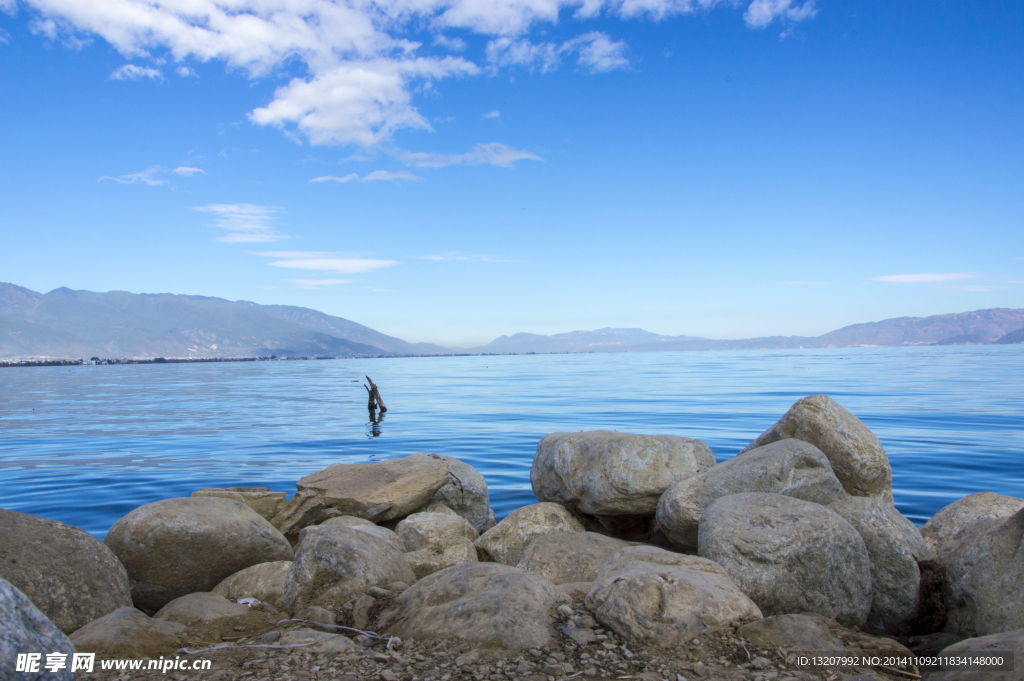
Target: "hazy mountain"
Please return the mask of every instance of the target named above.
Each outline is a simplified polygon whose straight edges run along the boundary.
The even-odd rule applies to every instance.
[[[43,294],[10,284],[0,284],[0,357],[212,357],[315,355],[324,356],[352,355],[409,354],[418,352],[413,346],[347,320],[296,307],[262,306],[246,301],[234,302],[212,297],[165,294],[137,294],[121,291],[99,293],[62,288]]]

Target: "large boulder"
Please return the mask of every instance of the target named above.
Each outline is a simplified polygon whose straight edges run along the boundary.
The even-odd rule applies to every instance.
[[[132,599],[136,607],[158,610],[175,598],[194,592],[209,591],[227,577],[249,566],[277,560],[291,560],[293,552],[289,543],[271,524],[248,506],[234,499],[190,497],[161,500],[136,508],[114,524],[105,537],[104,543],[127,569]]]
[[[445,462],[448,466],[448,482],[438,489],[425,505],[442,504],[464,518],[479,532],[486,531],[489,519],[494,515],[490,512],[488,487],[484,477],[470,465],[456,458],[437,454],[415,454],[409,458],[426,457]],[[430,511],[425,506],[421,511]]]
[[[270,521],[288,505],[287,495],[283,492],[273,492],[268,488],[263,487],[255,488],[233,487],[229,488],[204,488],[192,493],[191,497],[212,497],[233,499],[246,504],[264,518]]]
[[[591,582],[596,578],[598,571],[611,554],[629,545],[624,541],[593,532],[560,532],[535,538],[527,547],[517,565],[521,569],[540,574],[556,585],[577,582]]]
[[[481,563],[463,563],[435,573],[418,582],[401,594],[393,603],[393,608],[382,615],[379,629],[405,638],[426,639],[455,639],[479,645],[501,646],[513,649],[530,648],[547,645],[552,642],[553,623],[550,611],[557,605],[570,602],[564,592],[540,575],[504,565]]]
[[[552,433],[541,439],[531,470],[531,481],[534,493],[540,501],[556,502],[586,514],[598,516],[652,516],[656,510],[659,498],[673,484],[711,468],[716,461],[709,447],[701,441],[683,437],[640,435],[601,430],[582,433]]]
[[[64,653],[69,664],[76,650],[71,642],[24,594],[5,579],[0,578],[0,678],[36,681],[50,680],[72,681],[75,677],[70,664],[58,672],[51,672],[44,667],[47,653]],[[16,671],[18,654],[42,654],[36,671]]]
[[[1020,664],[1024,657],[1024,628],[1001,633],[966,639],[942,649],[940,655],[947,658],[1001,658],[1013,661],[1014,670],[974,669],[966,669],[950,664],[944,666],[943,670],[926,676],[927,681],[1024,681],[1024,664]]]
[[[402,551],[395,548],[393,544],[375,535],[360,530],[365,528],[331,525],[314,528],[316,532],[310,532],[298,546],[284,586],[284,605],[291,616],[304,616],[314,605],[336,613],[353,596],[375,586],[382,586],[398,581],[413,584],[415,577]]]
[[[864,540],[870,559],[872,598],[871,609],[863,628],[871,633],[905,635],[918,616],[921,577],[918,563],[931,559],[931,554],[918,529],[889,502],[879,498],[861,497],[847,497],[827,507],[848,521]]]
[[[334,464],[323,470],[301,478],[297,484],[298,490],[312,490],[325,505],[346,515],[353,515],[378,523],[404,517],[426,504],[436,492],[450,482],[448,463],[440,458],[416,455],[379,462],[358,464]]]
[[[947,630],[965,636],[984,636],[1024,628],[1024,524],[1024,509],[1006,519],[984,519],[977,521],[962,532],[961,539],[948,554],[939,557],[940,562],[944,565],[949,586]]]
[[[737,631],[737,636],[752,644],[758,650],[776,650],[780,648],[794,651],[842,654],[844,649],[841,642],[831,632],[827,623],[817,616],[797,614],[785,614],[772,616],[740,627]]]
[[[247,606],[231,602],[221,595],[210,592],[197,592],[174,599],[154,615],[154,619],[177,622],[186,625],[190,625],[213,622],[221,619],[243,617],[250,611]]]
[[[162,655],[166,655],[181,647],[187,634],[187,627],[181,623],[150,618],[135,608],[123,607],[86,625],[72,634],[70,640],[78,651],[93,653],[100,658],[137,658],[148,657],[154,659]]]
[[[599,572],[596,583],[586,598],[586,605],[603,625],[633,642],[669,647],[679,646],[712,629],[760,619],[762,615],[756,604],[740,590],[722,567],[710,560],[671,552],[651,546],[636,546],[621,549],[610,556]]]
[[[251,566],[235,573],[221,581],[212,591],[214,593],[229,599],[254,598],[275,608],[280,610],[284,609],[283,591],[286,578],[291,566],[292,561],[272,561]]]
[[[70,633],[91,621],[132,603],[127,573],[113,553],[93,536],[75,527],[41,517],[0,509],[0,576],[19,589],[64,633]]]
[[[785,439],[762,446],[715,466],[709,470],[681,481],[669,488],[659,500],[656,517],[660,528],[673,544],[685,550],[696,551],[699,519],[706,508],[719,497],[746,492],[776,493],[820,504],[827,505],[846,496],[841,484],[833,472],[827,457],[814,445],[795,439]]]
[[[987,492],[978,492],[964,497],[944,507],[919,529],[934,556],[941,555],[957,541],[964,529],[981,519],[992,519],[1007,518],[1024,508],[1024,499]]]
[[[529,543],[538,537],[558,532],[583,532],[584,528],[581,522],[559,504],[544,502],[522,507],[514,511],[495,526],[479,537],[474,544],[482,561],[501,563],[510,566],[517,565]]]
[[[701,517],[699,532],[699,554],[720,564],[744,592],[758,605],[765,616],[796,613],[817,613],[849,626],[860,626],[866,619],[872,603],[870,561],[865,542],[851,525],[837,513],[817,504],[777,494],[744,493],[721,497],[711,504]]]
[[[856,417],[828,396],[819,394],[806,397],[796,402],[782,418],[738,454],[743,455],[755,449],[782,439],[795,438],[812,444],[826,455],[836,476],[848,494],[855,496],[876,496],[892,501],[891,470],[887,455],[878,438]]]
[[[479,537],[476,529],[465,519],[455,514],[435,513],[426,512],[409,515],[397,525],[396,532],[403,542],[407,558],[417,580],[447,567],[461,563],[478,561],[476,550],[472,543]]]

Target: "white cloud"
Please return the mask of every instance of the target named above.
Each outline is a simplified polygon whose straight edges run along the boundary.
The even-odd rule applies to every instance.
[[[358,258],[305,257],[301,258],[292,258],[271,262],[270,265],[281,268],[324,271],[335,272],[345,274],[355,274],[392,266],[399,263],[392,260],[368,259]]]
[[[300,288],[317,290],[352,283],[352,280],[342,279],[291,279],[290,282]]]
[[[920,273],[916,274],[884,275],[872,278],[876,281],[888,283],[905,284],[928,283],[940,283],[975,278],[976,275],[968,273]]]
[[[174,173],[185,176],[191,176],[197,173],[206,175],[206,172],[199,168],[182,166],[179,166],[173,170]]]
[[[420,177],[408,172],[400,171],[393,172],[391,171],[378,170],[372,172],[361,178],[355,173],[351,173],[342,177],[334,176],[321,176],[309,181],[312,183],[317,183],[328,182],[345,183],[353,181],[368,182],[377,181],[412,180],[420,180]]]
[[[16,12],[17,7],[16,0],[0,0],[0,11],[13,16]],[[6,42],[6,33],[1,31],[0,32],[0,41]]]
[[[110,78],[116,80],[138,80],[142,78],[161,78],[161,72],[157,69],[146,67],[142,67],[132,64],[124,64],[110,74]]]
[[[123,184],[133,184],[142,183],[151,186],[165,185],[166,181],[161,179],[156,179],[152,176],[161,170],[160,166],[153,166],[145,170],[137,173],[126,174],[117,177],[109,176],[103,176],[97,181],[110,180]]]
[[[495,142],[486,144],[477,144],[471,151],[464,154],[447,154],[416,152],[397,150],[392,152],[396,158],[406,164],[421,167],[444,167],[452,165],[476,165],[487,164],[511,168],[516,161],[523,160],[543,160],[538,156],[530,152],[512,148],[500,143]]]
[[[187,66],[182,65],[175,69],[175,73],[182,77],[189,77],[191,76],[198,77],[198,74],[194,70]]]
[[[746,24],[759,29],[774,21],[797,22],[815,14],[814,0],[677,0],[102,0],[21,0],[34,15],[32,30],[76,48],[98,35],[128,59],[152,59],[152,66],[124,65],[111,77],[131,79],[160,77],[156,67],[168,60],[176,63],[179,75],[193,75],[185,60],[201,63],[217,61],[255,77],[279,73],[297,63],[304,75],[277,89],[271,102],[248,113],[253,124],[280,127],[284,133],[317,144],[373,146],[387,140],[399,129],[429,129],[429,124],[412,103],[412,93],[446,78],[478,75],[483,69],[466,58],[420,55],[421,44],[406,37],[426,29],[435,31],[434,44],[457,52],[465,48],[465,40],[440,34],[449,29],[490,38],[485,56],[492,69],[509,65],[523,65],[543,71],[553,69],[568,51],[578,52],[578,65],[596,73],[626,66],[625,44],[594,32],[567,43],[532,43],[524,38],[530,31],[557,24],[563,10],[574,11],[578,21],[599,16],[660,19],[672,15],[746,4]],[[0,0],[3,8],[13,8],[13,0]]]
[[[214,225],[229,232],[216,240],[227,243],[265,243],[278,241],[289,237],[279,234],[274,228],[273,222],[282,209],[276,207],[252,204],[210,204],[210,205],[195,207],[196,211],[213,213],[217,216]]]
[[[492,119],[500,117],[500,113],[498,110],[494,110],[481,115],[485,119]]]

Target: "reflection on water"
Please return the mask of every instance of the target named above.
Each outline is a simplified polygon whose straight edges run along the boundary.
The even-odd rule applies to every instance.
[[[164,364],[0,369],[0,507],[54,518],[102,536],[115,521],[136,506],[166,497],[185,496],[202,487],[261,486],[294,494],[297,479],[334,463],[378,460],[420,452],[436,452],[466,460],[486,477],[497,517],[534,500],[528,475],[539,439],[549,432],[600,429],[694,437],[706,442],[720,461],[732,456],[773,423],[801,396],[827,392],[877,432],[891,459],[896,505],[918,524],[961,495],[985,489],[1024,498],[1024,390],[1024,345],[855,349],[504,356],[200,364]],[[366,374],[370,374],[389,404],[387,429],[380,412],[367,418]]]

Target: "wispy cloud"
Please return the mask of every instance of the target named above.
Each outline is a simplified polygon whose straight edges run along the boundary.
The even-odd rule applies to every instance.
[[[142,183],[151,186],[157,186],[165,184],[165,180],[153,178],[153,175],[161,171],[161,166],[153,166],[141,172],[127,174],[115,177],[111,176],[103,176],[96,181],[110,180],[122,184],[135,184]]]
[[[482,118],[487,119],[492,119],[500,117],[500,112],[497,110],[493,110],[482,115]]]
[[[291,279],[290,282],[299,288],[316,290],[335,287],[341,285],[352,283],[352,280],[342,279]]]
[[[361,177],[354,172],[344,176],[321,176],[310,180],[310,183],[321,183],[325,182],[346,183],[354,181],[364,182],[383,181],[410,180],[416,181],[423,179],[418,176],[408,172],[402,171],[390,171],[378,170]]]
[[[444,167],[454,165],[476,165],[487,164],[509,168],[514,167],[514,163],[521,160],[532,160],[541,161],[542,159],[534,153],[513,148],[501,143],[495,142],[486,144],[478,144],[469,152],[462,154],[448,154],[417,152],[411,152],[403,150],[392,150],[393,155],[401,162],[418,167]]]
[[[175,73],[182,77],[198,77],[198,74],[191,68],[187,66],[182,65],[175,69]]]
[[[467,46],[464,40],[458,37],[452,38],[440,34],[435,37],[433,43],[435,45],[452,51],[456,51],[460,52],[465,50]]]
[[[916,274],[909,274],[887,275],[874,277],[873,281],[898,284],[939,283],[976,278],[977,275],[969,273],[920,273]]]
[[[422,259],[433,261],[475,261],[495,263],[518,263],[521,261],[510,259],[504,259],[483,255],[464,255],[456,253],[447,253],[445,254],[422,256]]]
[[[196,211],[212,213],[217,217],[213,225],[229,233],[216,240],[227,243],[268,243],[290,238],[277,232],[274,227],[274,221],[282,209],[272,206],[249,204],[210,204],[210,205],[195,207]]]
[[[764,28],[777,19],[781,19],[796,22],[812,17],[817,13],[816,0],[806,0],[803,4],[795,3],[791,0],[753,0],[744,14],[744,18],[748,26],[752,28]]]
[[[146,67],[142,67],[132,64],[125,64],[111,73],[110,78],[116,80],[138,80],[144,78],[148,78],[153,79],[162,77],[161,72],[157,69]]]
[[[333,272],[343,274],[358,274],[399,264],[394,260],[334,257],[332,253],[276,251],[278,252],[262,252],[256,254],[274,258],[283,258],[269,263],[272,266],[281,268]]]
[[[486,47],[485,53],[493,71],[499,67],[518,66],[547,73],[558,68],[562,55],[577,53],[577,63],[592,73],[600,73],[629,67],[629,61],[626,55],[628,47],[624,41],[612,41],[607,34],[595,30],[559,44],[550,42],[533,43],[527,39],[504,36],[490,41]]]
[[[208,174],[203,170],[199,168],[191,167],[179,166],[172,171],[179,175],[186,176],[188,177],[198,173],[204,175]]]

